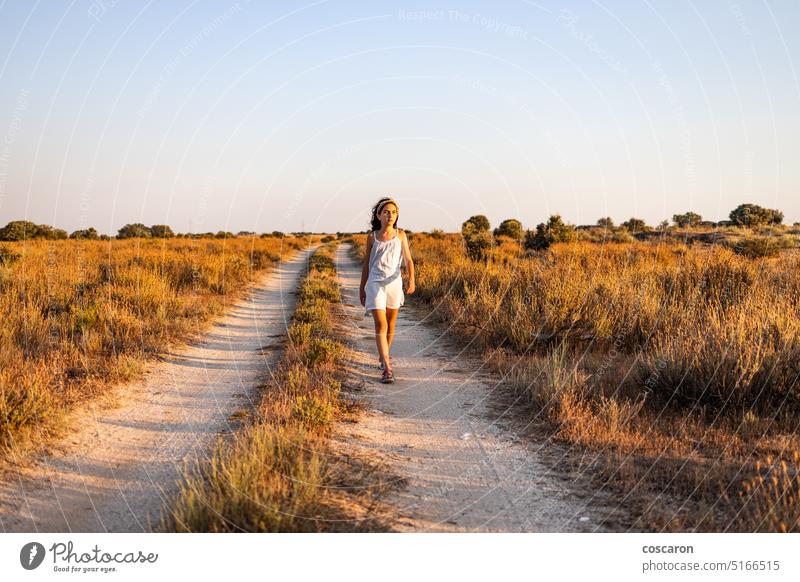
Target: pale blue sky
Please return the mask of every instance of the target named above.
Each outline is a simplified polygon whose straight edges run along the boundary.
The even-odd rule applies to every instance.
[[[800,221],[800,39],[800,5],[795,1],[621,2],[463,2],[413,3],[320,1],[307,4],[191,1],[137,2],[126,0],[0,1],[0,223],[23,218],[72,230],[90,225],[110,234],[127,222],[168,223],[178,230],[362,230],[372,201],[387,193],[400,200],[400,224],[413,230],[456,229],[470,214],[485,213],[493,224],[512,216],[531,227],[556,211],[573,223],[591,223],[608,214],[619,222],[635,214],[653,223],[690,209],[717,221],[742,201],[783,209],[788,223]]]

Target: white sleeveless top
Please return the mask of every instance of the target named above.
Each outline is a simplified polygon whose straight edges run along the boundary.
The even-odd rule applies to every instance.
[[[387,241],[382,241],[378,240],[373,230],[373,241],[369,263],[369,273],[367,282],[372,282],[389,283],[401,276],[401,266],[403,258],[402,249],[402,245],[398,231],[393,238]]]

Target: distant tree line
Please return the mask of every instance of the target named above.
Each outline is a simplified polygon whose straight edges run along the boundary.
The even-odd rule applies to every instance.
[[[67,239],[68,235],[66,231],[48,225],[38,224],[28,221],[12,221],[0,230],[0,240],[7,241],[17,241],[31,239],[41,239],[54,240]]]
[[[471,257],[482,257],[494,243],[495,238],[504,237],[519,241],[528,249],[544,249],[556,242],[568,242],[575,239],[577,229],[591,227],[578,227],[565,223],[559,214],[554,214],[545,222],[538,224],[534,230],[526,230],[520,221],[512,218],[504,220],[492,231],[488,218],[483,215],[472,216],[462,224],[461,233]],[[782,224],[785,215],[779,210],[766,208],[746,202],[738,206],[729,213],[729,220],[717,222],[703,221],[702,216],[692,211],[673,215],[672,221],[678,228],[731,226],[746,227],[756,227]],[[99,235],[94,227],[77,230],[68,235],[67,231],[47,225],[24,221],[12,221],[0,230],[0,241],[18,241],[34,239],[59,240],[68,238],[82,240],[110,240],[108,235]],[[214,238],[221,239],[253,236],[282,238],[288,235],[278,231],[258,235],[252,231],[240,231],[236,234],[226,231],[199,233],[177,234],[167,225],[157,225],[147,226],[141,223],[124,224],[118,231],[116,239],[144,238],[163,239],[176,237],[181,238]],[[612,217],[599,218],[595,226],[608,230],[622,230],[630,236],[655,230],[641,218],[631,217],[616,227]],[[669,229],[669,221],[663,221],[654,229],[661,230]],[[444,236],[444,232],[435,228],[430,235],[440,238]],[[312,234],[308,232],[296,232],[290,234],[300,237]],[[336,238],[342,238],[343,234],[336,232]]]
[[[47,225],[34,223],[29,221],[12,221],[0,230],[0,241],[18,241],[38,239],[53,240],[73,239],[82,240],[110,240],[109,235],[100,235],[94,227],[77,230],[69,234],[64,230]],[[143,238],[157,239],[178,238],[214,238],[218,239],[259,236],[263,238],[282,238],[288,235],[280,231],[267,232],[260,235],[252,231],[240,231],[236,234],[226,231],[199,233],[177,234],[167,225],[157,225],[147,226],[141,223],[130,223],[120,228],[115,238],[120,239]]]
[[[506,219],[492,232],[489,219],[484,215],[473,215],[462,224],[461,233],[468,255],[476,260],[485,258],[488,250],[492,247],[496,238],[507,237],[520,242],[527,249],[540,250],[545,249],[557,242],[570,242],[576,239],[578,229],[592,227],[578,227],[565,223],[559,214],[554,214],[545,222],[538,224],[534,230],[525,230],[518,219]],[[762,207],[754,204],[746,203],[738,206],[729,213],[729,220],[717,222],[704,221],[701,215],[691,211],[673,215],[672,222],[678,228],[731,226],[752,228],[761,226],[782,224],[784,216],[781,211]],[[645,220],[633,216],[616,227],[612,217],[603,217],[597,220],[596,226],[610,231],[621,231],[624,236],[621,240],[633,240],[633,235],[667,229],[671,225],[667,220],[663,221],[655,228],[647,225]],[[441,230],[435,229],[429,234],[435,238],[441,238],[445,235]]]

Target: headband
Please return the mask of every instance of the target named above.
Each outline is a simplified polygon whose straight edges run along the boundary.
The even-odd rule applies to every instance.
[[[381,203],[377,210],[377,213],[380,214],[380,213],[387,204],[391,203],[395,205],[399,213],[399,206],[395,200],[390,198]]]

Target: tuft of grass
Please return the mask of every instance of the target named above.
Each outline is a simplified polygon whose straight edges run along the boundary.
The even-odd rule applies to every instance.
[[[45,366],[40,364],[36,369],[29,370],[24,377],[17,379],[13,378],[4,371],[0,371],[0,444],[4,446],[12,446],[13,438],[20,430],[47,420],[50,415],[55,414],[53,402],[55,396],[49,385],[51,375]]]
[[[325,458],[316,447],[309,447],[309,435],[298,425],[275,427],[260,423],[248,426],[229,443],[219,443],[210,462],[201,466],[185,469],[178,500],[171,508],[171,514],[165,519],[169,524],[168,530],[180,532],[310,532],[319,531],[320,518],[324,517],[324,506],[318,501],[328,467]]]
[[[311,337],[312,327],[311,323],[304,323],[296,321],[290,325],[288,331],[289,339],[294,346],[299,347],[306,345],[310,341]]]
[[[779,458],[769,455],[762,461],[757,461],[752,471],[752,475],[741,483],[736,499],[740,508],[740,518],[733,529],[737,531],[796,533],[800,532],[800,450],[794,450],[784,458]]]
[[[321,365],[335,363],[341,356],[343,349],[342,344],[329,338],[313,338],[305,352],[305,360],[308,366],[312,367],[316,367]]]
[[[9,266],[20,259],[22,255],[19,253],[4,245],[0,245],[0,266]]]
[[[295,401],[292,416],[299,423],[309,428],[316,429],[329,426],[332,422],[336,414],[336,408],[330,398],[313,394],[309,395],[302,395]]]
[[[735,243],[732,248],[736,253],[747,257],[753,259],[774,257],[778,255],[782,247],[781,243],[773,237],[755,237],[751,238],[744,238]]]

